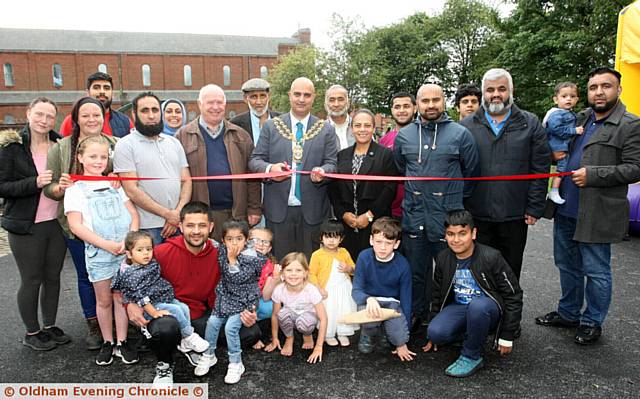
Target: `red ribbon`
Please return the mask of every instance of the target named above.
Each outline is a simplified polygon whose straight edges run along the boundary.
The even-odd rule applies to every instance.
[[[420,176],[395,176],[373,175],[360,175],[332,173],[324,173],[323,176],[329,178],[343,180],[386,181],[503,181],[530,180],[546,178],[567,176],[574,173],[570,172],[531,174],[513,175],[491,176],[472,177],[464,178],[438,177]],[[230,175],[204,176],[193,176],[189,179],[196,181],[205,180],[227,180],[250,179],[269,179],[281,177],[288,177],[294,173],[303,174],[311,174],[311,171],[285,171],[281,172],[257,173],[250,173]],[[143,177],[90,176],[82,175],[69,175],[73,181],[139,181],[150,180],[177,179],[179,178]]]

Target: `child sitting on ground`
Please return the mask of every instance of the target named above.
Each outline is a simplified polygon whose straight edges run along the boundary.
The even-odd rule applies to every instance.
[[[563,82],[555,86],[553,100],[557,107],[553,107],[548,111],[543,120],[543,125],[548,136],[550,148],[553,152],[553,156],[557,163],[557,172],[565,172],[569,158],[568,154],[570,143],[575,136],[583,133],[583,126],[576,126],[576,115],[572,110],[575,106],[579,98],[577,84],[569,82]],[[554,177],[552,181],[552,187],[549,195],[549,199],[558,204],[562,204],[566,201],[561,198],[559,191],[562,177]]]
[[[190,312],[187,305],[179,301],[175,297],[173,288],[168,281],[161,277],[160,266],[153,257],[153,244],[151,235],[145,231],[128,232],[125,241],[126,258],[123,262],[118,273],[112,283],[112,289],[121,291],[126,303],[136,303],[144,309],[144,317],[149,320],[165,316],[173,316],[179,322],[182,338],[179,348],[182,352],[192,351],[203,352],[209,347],[208,343],[197,334],[191,324]],[[148,336],[145,326],[142,331]]]
[[[309,282],[319,287],[325,299],[324,303],[328,318],[325,342],[331,346],[349,346],[350,342],[348,336],[353,335],[356,329],[354,325],[337,322],[343,316],[355,312],[357,307],[351,296],[352,286],[349,275],[353,274],[355,265],[348,251],[340,246],[344,238],[344,228],[342,223],[335,219],[330,219],[322,224],[320,228],[320,235],[321,247],[312,254],[309,266]]]
[[[371,353],[373,349],[372,337],[379,334],[383,344],[388,340],[396,348],[394,352],[402,361],[411,361],[416,354],[408,349],[409,331],[411,312],[412,283],[411,270],[408,262],[405,257],[395,251],[400,245],[401,226],[399,222],[389,217],[381,217],[372,224],[370,243],[372,247],[361,252],[356,263],[352,294],[359,310],[366,309],[368,315],[373,318],[381,318],[380,308],[392,309],[400,313],[400,317],[393,318],[379,322],[363,323],[358,349],[362,353]],[[384,326],[384,334],[380,333],[380,326]]]
[[[215,351],[220,330],[224,325],[229,359],[228,369],[224,381],[228,384],[234,384],[238,382],[245,370],[241,356],[240,329],[242,325],[240,313],[246,310],[255,310],[258,305],[260,294],[258,283],[259,278],[265,259],[254,251],[245,251],[248,237],[248,225],[244,222],[229,220],[223,224],[222,232],[223,242],[219,249],[218,258],[221,278],[216,288],[216,298],[213,312],[208,320],[205,332],[205,339],[209,342],[209,347],[201,357],[194,371],[195,375],[202,376],[208,373],[209,369],[217,363]]]
[[[278,348],[283,356],[292,356],[294,343],[294,330],[298,330],[303,336],[303,342],[302,349],[314,349],[306,362],[315,363],[322,360],[323,345],[327,326],[327,316],[319,290],[315,285],[308,283],[308,264],[304,253],[294,252],[287,255],[281,260],[283,284],[276,285],[272,297],[274,303],[272,315],[272,341],[265,349],[268,353]],[[281,346],[278,336],[278,327],[280,327],[286,338],[284,346]],[[319,322],[318,335],[314,346],[312,334]]]

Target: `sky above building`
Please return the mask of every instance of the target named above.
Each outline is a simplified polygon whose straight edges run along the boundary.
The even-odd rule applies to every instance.
[[[332,42],[328,36],[334,12],[349,20],[358,16],[365,28],[388,26],[419,11],[433,15],[442,10],[445,0],[422,1],[410,0],[398,0],[383,2],[334,0],[306,1],[279,1],[177,0],[137,1],[110,0],[103,2],[58,0],[3,1],[1,28],[59,29],[184,33],[220,34],[252,36],[289,37],[300,28],[310,28],[313,43],[327,49]]]

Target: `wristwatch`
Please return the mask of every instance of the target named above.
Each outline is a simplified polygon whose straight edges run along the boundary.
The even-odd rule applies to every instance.
[[[369,222],[369,223],[373,222],[374,217],[371,211],[367,211],[366,214],[367,218]]]

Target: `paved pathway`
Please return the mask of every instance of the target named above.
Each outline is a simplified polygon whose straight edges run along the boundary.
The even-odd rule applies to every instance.
[[[546,328],[534,324],[533,317],[555,308],[559,293],[558,273],[552,261],[552,223],[542,221],[530,229],[522,276],[525,304],[523,314],[522,337],[516,341],[513,354],[505,359],[489,351],[486,355],[486,366],[472,377],[460,380],[448,378],[443,373],[444,368],[457,357],[459,349],[446,347],[434,354],[419,354],[415,362],[403,363],[382,350],[366,355],[359,354],[354,345],[347,349],[327,348],[321,364],[307,365],[297,342],[294,357],[287,359],[279,355],[246,350],[243,357],[247,371],[238,385],[228,386],[223,383],[228,358],[222,349],[218,351],[220,361],[206,377],[194,377],[192,368],[182,356],[177,359],[175,378],[176,382],[201,382],[209,384],[210,397],[227,398],[404,398],[640,398],[640,237],[614,246],[612,264],[614,279],[614,294],[611,310],[604,326],[604,335],[600,343],[592,347],[581,347],[573,343],[573,332],[569,330]],[[14,296],[20,279],[12,256],[0,257],[0,322],[3,332],[0,336],[0,382],[150,382],[154,374],[155,360],[150,353],[141,354],[140,364],[125,366],[119,360],[106,367],[95,366],[94,360],[95,352],[85,351],[82,341],[86,326],[82,320],[75,283],[75,272],[68,256],[62,274],[58,323],[75,341],[49,352],[37,353],[20,344],[24,331],[18,315]],[[424,343],[421,338],[414,338],[409,345],[415,352]]]

